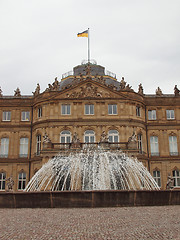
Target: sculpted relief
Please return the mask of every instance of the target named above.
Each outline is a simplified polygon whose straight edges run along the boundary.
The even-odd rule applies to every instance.
[[[94,86],[90,83],[87,83],[86,86],[81,87],[77,90],[71,93],[66,94],[66,97],[69,98],[85,98],[89,97],[96,98],[111,97],[110,93],[106,92],[100,90],[99,92],[98,87]]]

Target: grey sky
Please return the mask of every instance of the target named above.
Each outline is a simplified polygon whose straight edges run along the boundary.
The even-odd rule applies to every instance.
[[[4,95],[10,95],[14,94],[14,90],[19,87],[22,95],[30,95],[35,88],[38,82],[41,87],[41,91],[44,91],[48,84],[53,82],[56,76],[60,80],[63,73],[72,70],[74,66],[79,65],[83,59],[87,59],[87,38],[77,38],[77,33],[86,30],[89,26],[90,32],[91,58],[96,60],[98,64],[103,65],[107,70],[115,72],[119,81],[123,75],[136,92],[140,81],[143,85],[145,93],[154,93],[158,85],[162,89],[163,93],[173,93],[173,88],[176,83],[180,89],[180,0],[93,0],[89,1],[85,0],[32,0],[28,1],[24,0],[0,0],[0,84]]]

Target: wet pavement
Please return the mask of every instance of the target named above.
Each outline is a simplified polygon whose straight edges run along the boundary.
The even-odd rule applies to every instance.
[[[94,209],[86,208],[62,209],[58,208],[54,209],[0,209],[0,217],[1,221],[0,232],[0,240],[6,240],[17,239],[24,240],[35,239],[39,240],[58,239],[94,239],[92,240],[101,239],[118,239],[123,240],[127,239],[134,240],[153,240],[151,239],[164,240],[169,239],[176,240],[180,240],[180,206],[162,206],[158,207],[134,207],[112,208],[92,208]]]

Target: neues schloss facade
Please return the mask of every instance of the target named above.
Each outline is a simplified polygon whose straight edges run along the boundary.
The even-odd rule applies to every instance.
[[[14,182],[13,191],[22,191],[30,179],[41,167],[50,158],[54,156],[60,151],[65,154],[69,152],[84,148],[86,144],[90,143],[95,146],[100,142],[104,141],[103,136],[109,143],[109,150],[121,149],[131,156],[135,156],[145,165],[157,182],[161,189],[166,189],[167,177],[172,175],[175,187],[180,187],[180,94],[176,85],[174,89],[174,94],[163,94],[159,87],[154,95],[145,95],[141,83],[136,93],[124,79],[117,81],[115,74],[104,70],[105,68],[92,62],[91,64],[83,64],[74,68],[72,72],[65,73],[60,82],[56,79],[45,91],[41,93],[39,83],[32,96],[22,96],[18,87],[13,96],[4,96],[1,89],[0,97],[0,191],[7,191],[7,179],[12,178]]]

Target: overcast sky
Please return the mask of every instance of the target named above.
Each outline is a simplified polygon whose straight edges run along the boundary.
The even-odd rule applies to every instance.
[[[31,95],[39,82],[42,91],[44,91],[48,84],[53,82],[56,76],[61,81],[62,74],[71,70],[76,66],[80,64],[82,60],[87,59],[87,38],[78,38],[76,34],[90,28],[90,39],[91,59],[95,59],[99,65],[103,66],[108,70],[115,73],[119,81],[123,75],[126,81],[137,91],[140,81],[144,88],[144,92],[154,94],[158,86],[162,89],[163,93],[173,93],[174,86],[176,83],[180,89],[180,0],[79,0],[0,0],[0,84],[4,95],[13,95],[16,88],[19,87],[22,95]]]

